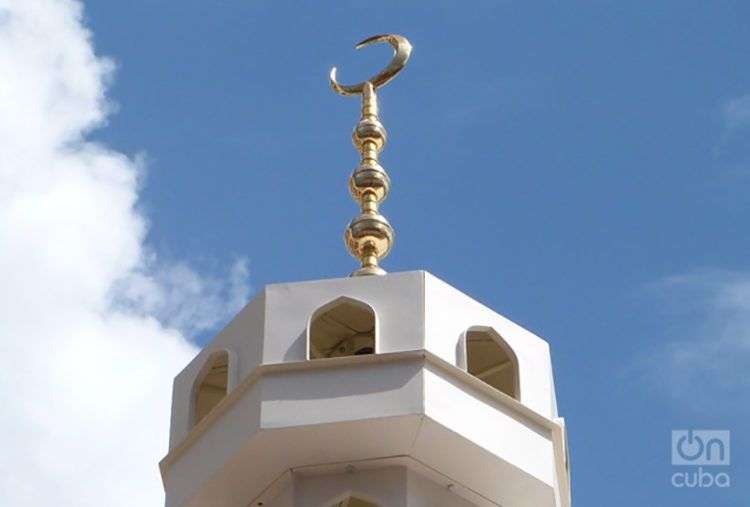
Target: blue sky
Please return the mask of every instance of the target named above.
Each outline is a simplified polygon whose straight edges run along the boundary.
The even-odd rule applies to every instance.
[[[98,50],[117,59],[118,71],[111,94],[122,108],[96,136],[126,152],[146,151],[150,163],[141,201],[151,219],[150,240],[161,250],[205,263],[242,254],[250,258],[252,284],[343,276],[355,267],[342,246],[341,231],[356,210],[344,186],[357,157],[347,138],[357,116],[358,101],[337,96],[327,87],[326,72],[338,64],[342,81],[360,80],[389,59],[389,47],[354,52],[350,45],[368,35],[385,32],[406,34],[415,47],[411,64],[399,78],[381,92],[382,117],[391,137],[382,159],[393,180],[393,192],[382,208],[398,232],[395,248],[384,264],[391,271],[426,269],[546,338],[552,345],[560,408],[569,423],[576,505],[739,505],[748,495],[747,386],[705,376],[742,377],[746,360],[711,369],[700,359],[680,364],[670,356],[676,348],[699,348],[724,326],[712,303],[725,289],[724,278],[744,286],[749,241],[743,225],[748,219],[750,104],[741,102],[750,92],[747,24],[750,6],[741,2],[439,2],[432,4],[385,2],[298,3],[186,1],[175,4],[136,0],[90,3],[87,14]],[[678,490],[670,486],[670,429],[689,428],[733,429],[733,486],[726,490]]]
[[[398,232],[394,249],[383,265],[390,271],[426,269],[548,340],[552,348],[560,413],[567,418],[573,467],[573,497],[576,505],[736,506],[747,500],[750,447],[747,431],[750,353],[750,239],[745,228],[750,210],[750,68],[747,64],[750,4],[739,2],[392,2],[224,2],[131,0],[87,3],[83,20],[92,32],[96,54],[109,56],[116,64],[107,95],[118,108],[88,138],[140,161],[139,211],[148,220],[147,246],[161,258],[188,264],[216,279],[225,275],[225,266],[247,257],[254,291],[269,283],[345,276],[356,266],[341,243],[343,228],[356,211],[345,184],[358,159],[348,137],[358,115],[358,99],[336,96],[327,86],[327,70],[338,64],[342,82],[358,81],[382,66],[390,54],[387,46],[355,52],[352,44],[368,35],[386,32],[406,34],[415,48],[405,72],[381,91],[381,116],[391,136],[381,159],[393,181],[392,193],[381,209]],[[684,427],[732,430],[732,488],[682,491],[671,486],[670,431]],[[182,330],[203,344],[228,316]]]

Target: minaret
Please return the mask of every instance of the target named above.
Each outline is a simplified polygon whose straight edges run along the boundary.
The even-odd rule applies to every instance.
[[[362,209],[346,230],[346,246],[363,264],[351,277],[266,286],[190,363],[174,380],[169,451],[160,464],[168,507],[569,507],[571,503],[567,441],[564,420],[558,416],[548,343],[423,270],[388,274],[378,265],[393,245],[393,230],[378,208],[388,192],[391,181],[377,159],[387,137],[378,117],[376,92],[404,67],[412,48],[403,36],[385,35],[366,39],[361,45],[384,41],[395,47],[395,57],[383,72],[358,85],[340,85],[333,70],[330,83],[338,93],[362,96],[362,116],[352,136],[362,159],[350,178],[350,190]]]

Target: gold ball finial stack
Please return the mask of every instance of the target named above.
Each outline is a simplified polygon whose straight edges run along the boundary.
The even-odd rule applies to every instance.
[[[382,275],[387,272],[379,266],[380,260],[388,255],[393,245],[395,233],[388,220],[379,213],[379,205],[388,195],[390,188],[390,178],[379,162],[379,155],[387,141],[387,133],[378,116],[377,88],[383,86],[396,76],[408,61],[412,47],[407,39],[399,35],[388,34],[373,36],[359,43],[357,49],[378,42],[388,42],[395,50],[394,57],[385,69],[368,80],[355,85],[340,85],[336,79],[336,67],[332,69],[330,76],[331,87],[337,92],[343,95],[362,95],[361,117],[352,134],[353,143],[362,157],[349,179],[349,188],[352,196],[360,205],[361,213],[350,222],[345,233],[345,242],[350,253],[361,262],[361,267],[352,273],[352,276]]]

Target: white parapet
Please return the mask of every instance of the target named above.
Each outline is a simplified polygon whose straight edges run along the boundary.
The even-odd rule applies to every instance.
[[[175,379],[169,454],[160,462],[169,507],[195,506],[238,507],[270,505],[268,497],[284,476],[299,482],[302,473],[322,467],[382,468],[389,466],[415,473],[434,484],[450,485],[451,493],[474,505],[500,505],[504,507],[566,507],[571,504],[564,424],[557,414],[548,343],[429,274],[419,271],[387,275],[271,285],[258,295]],[[509,361],[476,371],[470,358],[477,335],[506,353]],[[196,421],[196,397],[202,388],[227,390],[207,414]],[[314,350],[316,334],[325,333],[325,350]],[[344,341],[356,342],[360,355],[348,355]],[[324,320],[310,336],[317,318]],[[206,387],[209,369],[213,384]],[[348,336],[346,317],[352,319]]]

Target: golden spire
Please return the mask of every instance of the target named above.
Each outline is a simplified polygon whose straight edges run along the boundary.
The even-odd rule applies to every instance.
[[[379,204],[387,197],[390,187],[390,180],[385,170],[379,163],[379,154],[386,142],[387,136],[386,131],[378,116],[377,89],[392,80],[403,68],[409,59],[412,47],[407,39],[399,35],[386,34],[370,37],[357,44],[356,49],[378,42],[388,42],[395,50],[394,57],[385,69],[366,81],[353,85],[340,85],[336,79],[336,68],[331,69],[330,82],[333,90],[343,95],[362,95],[361,117],[352,134],[353,141],[361,156],[361,162],[349,178],[349,188],[352,196],[360,204],[361,213],[350,222],[345,233],[345,242],[350,253],[362,263],[361,267],[350,276],[381,275],[387,273],[379,265],[379,261],[389,254],[392,247],[395,233],[388,221],[379,212]]]

